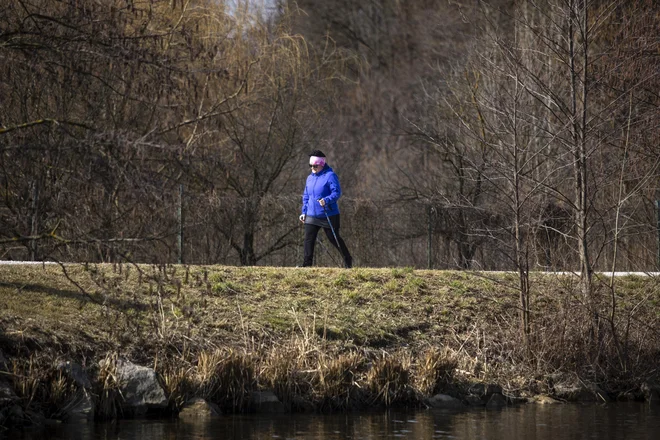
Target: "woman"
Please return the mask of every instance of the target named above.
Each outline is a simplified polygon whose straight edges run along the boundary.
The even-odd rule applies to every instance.
[[[330,243],[339,250],[344,260],[344,267],[352,268],[352,258],[343,240],[339,234],[340,224],[340,216],[337,202],[341,195],[341,190],[338,178],[331,167],[327,165],[325,154],[319,150],[315,150],[310,154],[309,161],[311,172],[307,179],[302,199],[302,213],[299,218],[305,226],[304,251],[303,267],[312,266],[315,244],[319,229],[323,228]]]

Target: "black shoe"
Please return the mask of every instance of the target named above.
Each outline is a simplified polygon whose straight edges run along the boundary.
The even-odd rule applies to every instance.
[[[348,269],[352,268],[352,256],[351,258],[350,256],[346,258],[345,261],[344,267]]]

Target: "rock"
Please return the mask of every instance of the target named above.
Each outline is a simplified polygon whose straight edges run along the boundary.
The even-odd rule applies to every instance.
[[[117,374],[119,385],[119,389],[123,397],[122,410],[134,416],[141,416],[146,414],[149,409],[161,409],[167,407],[168,400],[163,389],[158,380],[156,372],[150,368],[136,365],[130,362],[118,360],[117,363]]]
[[[660,403],[660,386],[656,383],[651,381],[647,381],[641,384],[640,389],[644,396],[644,399],[651,404],[655,405]]]
[[[470,386],[468,390],[469,394],[480,396],[484,396],[488,398],[495,394],[502,394],[502,387],[496,384],[491,384],[477,383]]]
[[[282,403],[272,391],[256,391],[251,393],[250,404],[253,411],[260,413],[282,413],[286,412],[286,409]]]
[[[24,420],[26,424],[32,427],[42,427],[46,425],[46,417],[40,412],[36,411],[26,410],[24,413]]]
[[[25,420],[25,415],[22,409],[19,405],[13,405],[6,411],[6,418],[10,426],[20,426],[24,424]]]
[[[643,399],[644,398],[639,396],[635,393],[630,391],[626,391],[621,393],[617,395],[617,399],[616,400],[620,402],[632,402]]]
[[[507,400],[508,404],[515,405],[527,403],[529,402],[529,398],[528,397],[520,396],[507,396]]]
[[[426,402],[429,407],[436,408],[443,408],[447,409],[458,408],[463,408],[464,404],[460,400],[448,395],[442,394],[437,394],[426,400]]]
[[[57,368],[70,380],[76,385],[78,389],[76,393],[72,398],[71,403],[67,405],[65,410],[62,416],[62,420],[68,423],[76,423],[94,421],[95,406],[94,401],[89,391],[92,387],[91,381],[82,366],[74,362],[66,361],[57,365]]]
[[[570,384],[556,384],[554,389],[556,397],[563,400],[571,402],[591,402],[596,400],[594,395],[588,390],[584,387],[580,385]]]
[[[486,406],[490,400],[492,396],[497,394],[502,395],[502,389],[499,385],[493,384],[480,383],[476,383],[471,385],[468,389],[468,394],[464,400],[471,406]]]
[[[556,404],[561,403],[560,401],[553,398],[549,396],[543,395],[538,395],[540,396],[536,396],[531,399],[530,398],[530,402],[540,404]]]
[[[305,413],[312,413],[316,411],[316,408],[313,403],[307,400],[300,396],[293,396],[292,406],[296,412]]]
[[[496,409],[504,407],[508,406],[507,405],[507,400],[502,394],[497,393],[493,394],[492,394],[486,405],[487,408],[492,409]]]
[[[0,371],[8,371],[9,369],[9,363],[8,361],[3,354],[1,350],[0,351]]]
[[[207,401],[201,398],[195,398],[186,402],[179,414],[179,419],[195,419],[216,417],[221,415],[221,410],[216,404],[207,402]]]
[[[466,396],[464,400],[471,406],[484,406],[486,405],[486,401],[480,396],[470,394]]]
[[[67,377],[71,379],[79,388],[91,389],[92,385],[86,373],[83,368],[79,365],[69,361],[60,363],[57,367],[58,369],[65,373]]]
[[[77,423],[93,421],[95,412],[95,405],[91,395],[86,389],[82,388],[77,391],[74,402],[75,402],[70,408],[66,410],[62,418],[67,423]]]
[[[16,403],[19,399],[15,393],[11,385],[7,381],[0,380],[0,406],[5,406],[9,404]]]
[[[554,385],[554,394],[559,399],[571,402],[608,402],[611,400],[607,393],[602,390],[597,384],[585,384],[581,383],[559,383]]]

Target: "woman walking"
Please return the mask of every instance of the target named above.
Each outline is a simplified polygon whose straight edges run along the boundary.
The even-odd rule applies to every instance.
[[[344,242],[339,233],[340,225],[340,216],[337,202],[341,195],[341,190],[338,177],[327,163],[325,154],[319,150],[315,150],[310,154],[309,161],[311,172],[307,179],[302,198],[302,213],[299,218],[305,228],[303,267],[312,266],[316,239],[319,231],[322,228],[331,244],[338,249],[344,259],[344,267],[352,268],[352,258]]]

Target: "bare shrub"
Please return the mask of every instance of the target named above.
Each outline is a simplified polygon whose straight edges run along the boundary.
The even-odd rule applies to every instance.
[[[412,400],[411,373],[411,359],[409,354],[405,353],[389,354],[383,353],[382,357],[376,359],[367,373],[366,380],[366,386],[372,397],[373,403],[381,403],[386,406],[390,406],[396,403],[402,403],[408,400]]]
[[[110,353],[99,363],[100,367],[98,374],[97,389],[98,403],[95,409],[95,415],[97,419],[104,420],[110,420],[117,419],[121,412],[121,404],[122,398],[119,386],[119,379],[117,373],[117,360],[118,358],[116,353]]]
[[[356,352],[351,352],[344,354],[325,355],[319,358],[318,370],[312,383],[315,397],[320,403],[320,409],[328,408],[333,410],[349,408],[352,404],[361,400],[361,390],[358,383],[360,371],[364,368],[365,360],[364,356]]]
[[[458,362],[453,352],[447,349],[441,349],[433,347],[428,349],[420,355],[417,364],[415,375],[415,384],[417,389],[423,396],[427,396],[435,394],[441,391],[451,382],[454,375],[454,370],[458,367]]]
[[[250,393],[255,387],[255,360],[254,356],[230,349],[218,363],[217,363],[213,377],[213,391],[210,397],[212,401],[218,403],[223,410],[238,411],[244,410],[249,402],[249,397]]]

